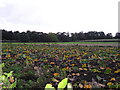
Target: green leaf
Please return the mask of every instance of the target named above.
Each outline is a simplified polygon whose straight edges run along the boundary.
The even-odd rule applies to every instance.
[[[68,83],[67,86],[67,90],[73,90],[72,84],[70,83]]]
[[[96,78],[99,80],[103,79],[101,77],[97,75]]]
[[[51,86],[53,85],[49,84],[46,84],[45,89],[46,90],[55,90],[55,88]]]
[[[0,81],[4,81],[6,77],[3,75],[0,76]]]
[[[5,65],[4,62],[3,64],[2,62],[2,69]]]
[[[111,72],[111,70],[110,69],[106,69],[104,73],[106,74],[110,74]]]
[[[8,72],[10,73],[4,73],[4,75],[7,75],[7,78],[11,76],[12,76],[13,71]]]
[[[0,65],[0,76],[2,73],[2,68],[6,65],[3,63],[1,64]]]
[[[7,88],[9,87],[3,86],[1,87],[3,88]]]
[[[62,90],[66,87],[68,80],[68,78],[66,78],[62,80],[58,85],[58,90]]]
[[[117,88],[117,85],[110,85],[109,88]]]
[[[9,88],[15,88],[16,86],[16,81],[12,84],[11,84]]]

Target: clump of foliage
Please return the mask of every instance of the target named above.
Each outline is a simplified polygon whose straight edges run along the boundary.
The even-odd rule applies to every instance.
[[[15,88],[17,83],[16,84],[17,80],[17,79],[13,77],[13,71],[11,71],[8,73],[5,72],[0,75],[0,89],[4,89],[3,88],[5,89],[6,88]],[[0,63],[0,68],[4,67],[4,63],[2,63],[1,65]]]
[[[61,82],[59,82],[57,89],[60,90],[64,90],[65,86],[66,88],[66,85],[68,90],[73,90],[72,84],[70,83],[68,83],[68,78],[63,79]],[[46,84],[45,89],[46,90],[51,89],[55,90],[55,86],[54,88],[51,84]]]

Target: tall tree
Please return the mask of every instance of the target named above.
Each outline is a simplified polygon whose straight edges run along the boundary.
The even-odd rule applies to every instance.
[[[106,36],[107,39],[112,39],[113,35],[112,37],[112,33],[108,33]]]
[[[20,41],[23,42],[28,42],[29,41],[29,37],[25,32],[21,32],[23,33],[20,33]]]
[[[48,35],[50,42],[58,42],[59,41],[56,34],[54,33],[48,33]]]
[[[14,40],[19,41],[20,41],[20,32],[19,31],[15,31],[14,34],[15,37]]]
[[[120,33],[118,31],[115,36],[116,39],[120,39]]]

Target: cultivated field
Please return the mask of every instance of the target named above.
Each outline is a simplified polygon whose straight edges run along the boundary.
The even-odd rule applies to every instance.
[[[44,88],[47,83],[51,83],[53,86],[57,87],[58,83],[63,79],[67,77],[74,88],[120,88],[120,48],[116,47],[118,43],[114,42],[102,42],[98,43],[94,42],[70,42],[65,43],[67,42],[63,43],[31,43],[33,44],[27,43],[4,43],[2,46],[2,63],[5,63],[5,67],[2,68],[3,72],[8,72],[13,71],[13,77],[17,78],[17,88],[39,88],[44,89]]]
[[[16,44],[29,45],[54,45],[61,46],[65,45],[66,46],[67,45],[72,46],[70,45],[74,46],[78,46],[76,45],[81,46],[117,46],[118,47],[119,46],[119,42],[93,42],[87,41],[89,42],[83,41],[84,42],[80,41],[82,42],[51,42],[37,43],[27,43],[29,42],[25,43],[18,43],[20,42],[16,43],[12,42],[14,43],[3,43],[3,45],[6,44],[13,45],[11,44]]]

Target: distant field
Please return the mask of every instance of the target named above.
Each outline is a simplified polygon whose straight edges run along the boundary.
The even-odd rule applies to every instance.
[[[118,42],[48,42],[50,43],[46,42],[44,43],[40,42],[42,43],[2,43],[2,45],[6,45],[4,44],[11,45],[15,44],[22,45],[49,45],[62,46],[76,46],[74,45],[83,46],[113,46],[118,47],[118,45],[119,47]]]
[[[4,44],[118,44],[118,42],[49,42],[41,43],[43,42],[35,43],[37,42],[33,43],[16,43],[13,42],[9,43],[1,43]]]
[[[4,39],[3,42],[1,40],[0,42],[2,42],[4,44],[118,44],[119,41],[120,43],[120,39],[96,39],[94,40],[82,40],[74,42],[25,42],[27,43],[23,42],[25,43],[21,42],[23,43],[19,42],[16,42],[10,41],[8,39],[7,43]]]

